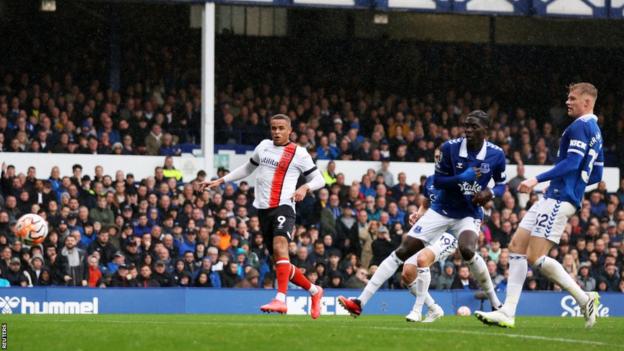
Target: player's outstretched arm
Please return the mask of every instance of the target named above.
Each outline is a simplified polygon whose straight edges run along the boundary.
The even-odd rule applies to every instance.
[[[201,190],[206,187],[210,188],[214,188],[224,183],[225,182],[229,182],[239,180],[244,178],[248,176],[253,173],[257,166],[248,160],[246,163],[235,169],[231,172],[223,177],[213,181],[205,181],[199,184]]]
[[[518,192],[530,193],[535,185],[539,183],[551,180],[565,175],[578,169],[584,157],[576,153],[568,153],[566,158],[557,164],[548,171],[542,173],[535,177],[526,180],[520,183],[518,187]]]
[[[205,188],[211,189],[215,188],[219,186],[224,183],[224,179],[222,178],[218,178],[220,179],[212,180],[206,180],[200,183],[199,184],[199,189],[202,190],[207,189]]]

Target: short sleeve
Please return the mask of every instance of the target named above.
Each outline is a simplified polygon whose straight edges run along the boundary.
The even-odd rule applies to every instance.
[[[495,183],[496,184],[500,184],[505,183],[507,178],[506,173],[506,162],[505,157],[503,153],[501,153],[501,155],[498,159],[498,161],[493,174],[493,179]]]
[[[303,149],[299,152],[299,156],[297,159],[297,165],[299,169],[304,176],[307,176],[313,172],[317,169],[317,166],[315,165],[313,160],[309,153],[304,149]]]
[[[257,145],[253,152],[251,158],[250,156],[250,161],[254,166],[258,166],[260,161],[260,151],[264,146],[264,141],[263,141]]]
[[[588,151],[588,147],[591,137],[587,134],[583,123],[578,122],[574,122],[571,126],[568,132],[569,143],[568,148],[566,152],[568,154],[574,153],[579,155],[584,158]]]

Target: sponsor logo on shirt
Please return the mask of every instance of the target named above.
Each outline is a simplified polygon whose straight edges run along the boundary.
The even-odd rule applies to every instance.
[[[471,183],[473,184],[466,182],[462,182],[464,183],[459,184],[460,190],[464,195],[473,195],[478,192],[479,192],[483,189],[482,188],[480,184],[476,182]]]
[[[576,147],[585,150],[587,146],[588,145],[584,142],[579,140],[573,139],[571,139],[569,145],[571,147]]]
[[[275,167],[279,167],[279,161],[277,161],[271,158],[267,157],[263,157],[260,161],[260,163],[267,165],[269,165]]]

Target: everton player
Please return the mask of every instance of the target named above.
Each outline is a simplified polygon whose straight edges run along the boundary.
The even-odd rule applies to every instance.
[[[339,297],[339,303],[354,316],[360,315],[363,307],[386,280],[392,276],[404,261],[428,245],[433,245],[446,231],[458,236],[458,247],[463,259],[467,262],[471,272],[488,296],[494,308],[500,307],[500,303],[497,298],[485,262],[476,252],[480,223],[480,206],[491,200],[493,196],[502,196],[505,189],[505,158],[502,149],[485,139],[490,123],[488,115],[479,109],[468,114],[464,122],[465,137],[447,141],[441,146],[442,156],[436,167],[434,178],[434,187],[439,190],[439,197],[425,214],[411,229],[401,246],[383,261],[358,298],[350,299]],[[423,294],[427,291],[431,278],[428,267],[419,267],[417,281]],[[488,188],[488,184],[492,178],[496,183],[492,189]]]
[[[522,220],[509,246],[510,252],[510,265],[505,305],[499,310],[487,313],[478,311],[474,315],[484,323],[505,327],[514,327],[516,309],[527,273],[527,262],[542,274],[568,292],[575,298],[585,317],[585,326],[589,328],[595,324],[599,298],[596,292],[584,292],[568,274],[558,261],[547,256],[553,245],[558,244],[568,219],[574,214],[582,201],[586,186],[597,183],[602,179],[603,163],[602,136],[593,111],[598,91],[591,83],[570,84],[566,103],[568,115],[576,119],[566,129],[561,137],[557,162],[553,168],[533,178],[523,181],[518,188],[519,192],[530,193],[538,183],[551,181],[543,198],[532,206]]]

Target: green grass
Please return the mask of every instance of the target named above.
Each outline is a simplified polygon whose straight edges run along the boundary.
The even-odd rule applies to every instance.
[[[592,330],[584,330],[582,318],[530,317],[517,318],[515,330],[484,326],[475,317],[446,317],[432,324],[408,323],[400,316],[363,316],[356,319],[345,316],[322,317],[315,321],[306,316],[252,315],[0,315],[0,320],[8,325],[8,350],[63,351],[82,350],[86,351],[157,350],[269,350],[273,351],[290,350],[464,350],[572,350],[624,350],[624,318],[600,318]]]

